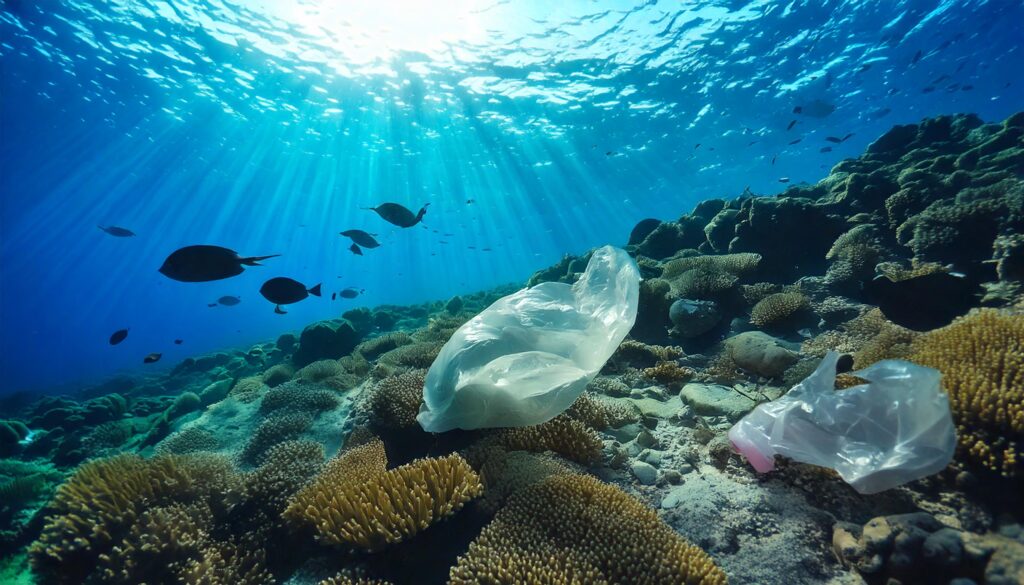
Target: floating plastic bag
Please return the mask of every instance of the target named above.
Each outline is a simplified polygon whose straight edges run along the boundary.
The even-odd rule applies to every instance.
[[[729,430],[729,437],[733,446],[761,473],[772,470],[776,453],[798,461],[835,469],[846,482],[863,494],[875,493],[939,472],[951,461],[957,444],[947,396],[940,390],[940,372],[902,360],[885,360],[852,374],[870,383],[843,390],[833,390],[838,354],[830,351],[815,372],[779,399],[758,406]]]
[[[456,428],[467,429],[526,426],[545,422],[567,409],[596,375],[633,326],[637,314],[640,274],[635,262],[622,250],[607,245],[594,252],[584,273],[574,285],[548,282],[524,289],[497,301],[457,330],[440,352],[426,376],[423,405],[416,419],[427,432],[442,432]]]

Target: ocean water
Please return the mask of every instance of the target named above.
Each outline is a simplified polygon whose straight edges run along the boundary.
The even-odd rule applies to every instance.
[[[186,356],[261,341],[355,306],[440,299],[525,278],[563,256],[606,243],[623,244],[635,222],[648,217],[674,219],[705,198],[777,193],[789,183],[816,182],[844,157],[854,156],[890,126],[940,114],[968,112],[999,121],[1022,104],[1020,29],[1024,8],[1012,1],[704,2],[452,2],[439,6],[399,0],[359,3],[262,1],[204,2],[5,0],[0,17],[0,190],[0,336],[0,376],[3,391],[42,390],[142,368],[142,356],[160,351],[164,358],[146,371],[169,367]],[[155,271],[170,252],[190,244],[215,244],[249,255],[282,255],[236,278],[203,284],[173,282]],[[284,275],[333,293],[350,286],[366,290],[355,300],[308,299],[279,316],[257,292],[264,279]],[[422,226],[399,230],[362,208],[388,201],[429,209]],[[379,234],[382,246],[356,257],[339,231],[356,228]],[[836,109],[823,118],[794,114],[794,107],[819,100]],[[96,225],[122,225],[138,235],[123,240],[102,233]],[[223,294],[242,297],[239,306],[207,308]],[[109,334],[130,327],[127,342],[110,348]],[[824,138],[851,136],[838,145]]]

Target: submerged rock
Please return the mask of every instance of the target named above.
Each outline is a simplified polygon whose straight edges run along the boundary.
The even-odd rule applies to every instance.
[[[780,376],[784,371],[799,360],[798,346],[778,339],[760,331],[748,331],[736,335],[725,340],[724,345],[727,353],[736,365],[743,369],[758,375],[771,378]]]
[[[722,313],[717,303],[713,301],[706,301],[687,299],[677,299],[671,306],[669,310],[669,317],[673,324],[675,333],[686,338],[699,336],[711,330],[721,321]]]
[[[734,423],[755,407],[757,403],[753,400],[726,386],[714,384],[690,383],[685,385],[680,392],[680,397],[683,402],[693,407],[695,413],[705,416],[724,416]]]
[[[346,320],[339,322],[323,321],[315,323],[304,328],[300,336],[298,347],[293,356],[292,361],[296,367],[302,367],[316,361],[324,359],[337,359],[350,353],[360,341],[361,337],[353,326]]]

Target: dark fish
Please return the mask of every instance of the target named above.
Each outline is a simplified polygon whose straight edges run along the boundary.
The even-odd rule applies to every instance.
[[[783,183],[787,183],[791,180],[787,177],[783,177],[778,179],[778,182]]]
[[[363,254],[359,246],[355,243],[354,243],[350,246],[349,250],[354,254],[362,256]]]
[[[613,151],[606,151],[605,155],[608,156],[612,156],[616,153]]]
[[[287,314],[287,312],[282,309],[278,304],[277,306],[275,306],[274,312],[277,314]]]
[[[927,86],[921,90],[921,93],[927,94],[933,92],[936,88],[933,86]]]
[[[815,118],[825,118],[834,112],[836,108],[835,106],[820,99],[815,99],[794,109],[794,113],[798,113],[807,116]]]
[[[233,306],[239,304],[241,301],[240,297],[232,296],[223,296],[218,299],[218,303],[225,306]]]
[[[843,142],[844,142],[856,134],[854,133],[848,133],[840,140]]]
[[[961,86],[961,91],[968,91],[973,90],[973,85],[968,84]]]
[[[408,208],[396,203],[384,203],[372,208],[364,208],[375,211],[383,219],[394,225],[404,228],[408,228],[413,226],[420,222],[425,214],[429,203],[424,204],[424,205],[415,216]]]
[[[800,143],[802,140],[802,138],[798,138],[798,139],[793,140],[788,143],[790,145],[794,145]]]
[[[788,131],[792,129],[795,125],[797,122],[798,121],[794,119],[788,124],[786,130]]]
[[[701,145],[701,143],[696,143],[694,147],[694,150],[698,149]]]
[[[861,66],[861,67],[858,71],[858,73],[862,73],[867,71],[871,68],[872,64],[865,64]]]
[[[627,245],[636,245],[640,243],[663,222],[660,220],[652,218],[648,218],[640,221],[636,224],[630,233],[628,240]]]
[[[349,287],[340,292],[340,296],[343,298],[350,299],[355,298],[366,289],[358,289],[351,287]]]
[[[466,204],[471,204],[475,203],[475,199],[467,199],[466,202]]]
[[[207,306],[211,308],[217,306],[217,303],[208,303],[208,305]]]
[[[456,234],[450,233],[443,233],[442,235],[446,237],[452,237]]]
[[[372,249],[380,246],[379,242],[376,241],[374,237],[378,234],[369,233],[362,230],[354,229],[341,232],[339,234],[350,238],[354,243],[366,248]]]
[[[827,136],[825,139],[826,141],[838,144],[838,143],[842,143],[843,139],[837,137],[831,136]]]
[[[336,300],[337,294],[338,293],[332,293],[331,298],[332,301]]]
[[[109,345],[116,345],[120,343],[126,339],[129,330],[126,328],[119,330],[115,331],[109,338]]]
[[[120,227],[116,226],[109,226],[105,227],[101,225],[96,226],[106,233],[113,236],[118,237],[131,237],[136,235],[135,233],[125,228]]]
[[[774,165],[776,161],[777,157],[777,155],[773,155],[772,159],[771,160],[771,165]]]
[[[921,50],[918,50],[915,54],[912,60],[911,65],[913,65],[919,62],[923,54]]]
[[[169,255],[160,268],[159,272],[172,279],[184,282],[203,282],[224,279],[243,273],[243,266],[259,266],[258,262],[270,258],[278,256],[278,254],[265,256],[241,257],[234,251],[223,247],[207,245],[195,245],[181,248]]]
[[[955,318],[968,312],[977,302],[976,296],[981,290],[977,283],[958,273],[937,272],[894,282],[885,276],[879,276],[864,285],[865,299],[878,306],[886,318],[901,326],[918,331],[926,331],[947,325]]]
[[[758,140],[754,140],[749,142],[747,144],[748,147],[759,142]]]
[[[931,82],[932,85],[937,85],[948,79],[950,79],[950,76],[946,74],[943,74]]]
[[[302,283],[286,277],[276,277],[265,282],[260,289],[260,292],[266,299],[279,306],[298,302],[306,298],[311,294],[315,296],[321,296],[321,285],[319,284],[307,290]]]
[[[492,251],[492,248],[488,247],[485,247],[484,249],[483,247],[481,251],[483,251],[487,252]]]
[[[181,339],[175,339],[174,342],[175,345],[181,345],[183,342],[183,340]]]
[[[154,363],[160,360],[163,354],[159,353],[149,353],[142,361],[147,364]]]
[[[827,147],[823,147],[818,151],[821,153],[827,153],[832,151],[832,147],[831,147],[825,146]]]
[[[439,240],[439,244],[447,244],[450,242],[443,240]]]

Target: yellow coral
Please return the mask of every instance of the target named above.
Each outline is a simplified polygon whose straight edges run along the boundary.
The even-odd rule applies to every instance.
[[[750,322],[760,328],[768,328],[782,326],[800,313],[808,308],[809,302],[806,296],[798,292],[783,292],[769,295],[761,300],[752,308]]]
[[[564,414],[547,422],[533,426],[503,429],[495,435],[495,441],[511,450],[522,450],[539,452],[552,451],[579,463],[590,464],[600,460],[602,443],[596,432],[583,423]]]
[[[924,334],[913,346],[911,361],[938,369],[943,375],[942,385],[949,395],[951,408],[958,427],[960,446],[964,454],[987,468],[1007,476],[1020,476],[1024,470],[1020,456],[1020,446],[1024,438],[1024,315],[1011,314],[992,309],[982,309],[958,320],[946,327]]]
[[[564,413],[569,417],[577,420],[596,430],[602,430],[612,427],[618,427],[630,422],[636,421],[639,417],[639,412],[633,406],[600,398],[589,391],[584,391]]]
[[[669,279],[679,276],[688,271],[697,269],[729,274],[739,277],[749,274],[756,270],[762,258],[760,254],[752,253],[737,253],[721,255],[701,255],[674,259],[664,263],[662,278]]]
[[[682,366],[673,361],[662,361],[651,367],[643,369],[642,373],[644,377],[671,388],[679,388],[695,376],[695,370]]]
[[[351,450],[328,463],[313,483],[298,492],[285,512],[285,517],[296,524],[314,526],[321,541],[372,551],[403,540],[461,509],[465,503],[481,494],[483,489],[480,479],[464,459],[457,455],[419,460],[388,471],[382,442],[377,440]]]
[[[657,514],[623,491],[589,476],[569,475],[550,477],[513,495],[491,523],[482,532],[450,571],[450,585],[510,585],[524,583],[559,585],[607,585],[628,583],[632,585],[717,585],[726,583],[726,576],[705,552],[687,542],[659,519]]]

